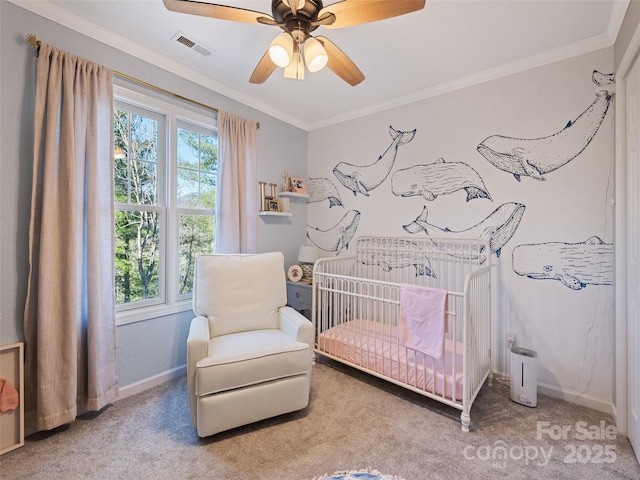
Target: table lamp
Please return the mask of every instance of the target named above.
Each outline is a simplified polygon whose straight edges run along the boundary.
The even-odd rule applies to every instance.
[[[316,247],[307,245],[301,245],[299,251],[297,260],[300,264],[303,271],[303,276],[301,282],[310,284],[312,282],[313,268],[315,262],[318,258],[318,253]]]

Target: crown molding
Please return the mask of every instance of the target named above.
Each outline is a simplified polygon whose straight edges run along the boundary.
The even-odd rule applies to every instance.
[[[631,0],[618,0],[614,2],[605,33],[609,38],[614,45],[618,35]]]
[[[153,50],[136,43],[47,1],[19,0],[6,0],[22,8],[98,41],[227,97],[305,131],[311,131],[441,95],[577,56],[601,49],[613,46],[631,0],[620,0],[614,2],[611,15],[605,33],[551,50],[507,63],[465,76],[406,95],[358,109],[345,114],[324,119],[318,122],[307,123],[216,81]]]
[[[571,58],[594,51],[613,46],[613,42],[607,34],[601,34],[596,36],[558,48],[503,64],[478,72],[464,76],[418,91],[361,109],[352,111],[345,115],[329,118],[310,125],[310,130],[314,130],[405,105],[498,79],[535,68]]]
[[[243,94],[171,59],[156,51],[140,45],[116,33],[47,1],[19,0],[6,0],[15,5],[86,36],[174,74],[241,103],[299,128],[306,130],[307,126],[298,119],[259,101],[252,97]]]

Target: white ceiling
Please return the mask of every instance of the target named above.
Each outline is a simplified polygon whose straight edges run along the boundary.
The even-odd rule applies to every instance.
[[[363,25],[331,30],[320,27],[313,34],[327,36],[356,63],[366,77],[362,83],[352,88],[326,68],[299,81],[284,78],[278,68],[264,84],[254,85],[248,82],[255,66],[280,30],[276,27],[246,24],[166,11],[161,0],[54,0],[50,1],[9,0],[34,12],[177,73],[221,93],[306,130],[311,130],[408,102],[414,101],[553,61],[613,45],[630,0],[428,0],[423,10],[399,17]],[[271,14],[271,0],[218,0],[214,2]],[[178,31],[214,51],[205,57],[171,39]],[[325,0],[325,6],[336,2]]]

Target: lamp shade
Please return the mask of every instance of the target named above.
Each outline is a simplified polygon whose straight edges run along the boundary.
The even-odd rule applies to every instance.
[[[302,245],[299,250],[298,257],[298,261],[301,263],[315,263],[318,258],[318,253],[316,247],[307,245]]]
[[[306,40],[304,44],[304,54],[306,65],[310,72],[316,72],[325,67],[328,62],[328,56],[322,44],[315,38],[311,37]]]
[[[269,56],[273,63],[280,67],[286,67],[291,61],[293,50],[293,39],[290,34],[283,32],[274,39],[269,48]]]

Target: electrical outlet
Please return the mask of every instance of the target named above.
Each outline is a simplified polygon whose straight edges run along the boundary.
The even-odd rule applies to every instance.
[[[517,340],[517,335],[515,334],[507,334],[507,344],[509,349],[510,349],[516,344]]]

